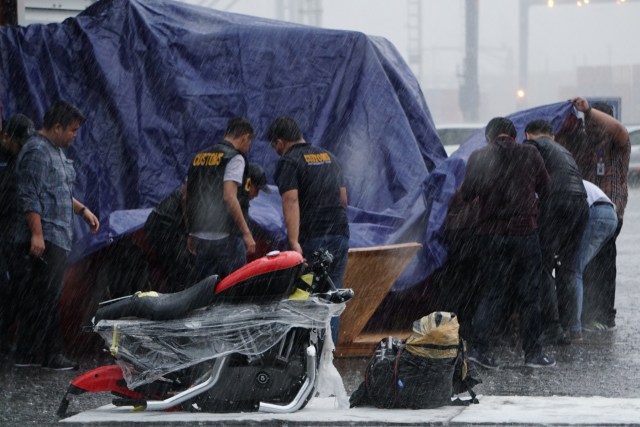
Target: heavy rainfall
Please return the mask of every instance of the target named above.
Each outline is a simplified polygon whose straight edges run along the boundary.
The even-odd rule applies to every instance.
[[[9,0],[0,4],[0,111],[3,117],[0,168],[0,375],[4,390],[0,399],[0,424],[151,425],[301,424],[412,424],[636,425],[640,406],[640,315],[635,308],[640,205],[640,50],[630,47],[639,35],[640,1],[632,0],[261,0],[62,0],[50,6],[36,1]]]

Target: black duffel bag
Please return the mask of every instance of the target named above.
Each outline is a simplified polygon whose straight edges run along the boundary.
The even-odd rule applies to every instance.
[[[472,387],[480,382],[474,370],[470,371],[464,355],[464,344],[457,334],[459,326],[455,314],[444,312],[435,312],[415,322],[413,326],[413,334],[404,341],[390,337],[381,341],[377,346],[365,371],[364,380],[350,398],[351,407],[364,406],[374,406],[380,408],[402,408],[421,409],[434,408],[446,405],[477,403]],[[453,395],[469,391],[470,400],[452,399]]]

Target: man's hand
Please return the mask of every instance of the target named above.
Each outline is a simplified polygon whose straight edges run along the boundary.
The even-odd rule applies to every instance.
[[[92,234],[96,234],[99,229],[100,225],[98,218],[96,217],[94,213],[89,210],[86,207],[82,213],[82,218],[89,226]]]
[[[30,245],[30,255],[38,258],[42,256],[45,250],[45,242],[42,234],[32,234]]]
[[[296,241],[297,242],[290,242],[290,249],[294,251],[299,253],[299,254],[303,255],[303,252],[300,244]]]
[[[590,106],[588,102],[585,98],[581,97],[579,97],[572,99],[572,103],[577,110],[583,112],[587,112],[585,111],[589,110]]]
[[[243,233],[243,238],[246,249],[246,251],[247,255],[251,255],[255,253],[256,249],[256,243],[251,234],[252,233],[245,233],[244,235]]]
[[[197,244],[196,240],[192,236],[188,236],[187,239],[187,249],[189,253],[193,255],[197,255]]]

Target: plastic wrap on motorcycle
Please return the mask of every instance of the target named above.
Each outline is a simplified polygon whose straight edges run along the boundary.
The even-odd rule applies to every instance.
[[[154,321],[134,319],[104,320],[97,323],[94,329],[108,343],[122,370],[128,387],[132,389],[160,379],[169,374],[221,356],[236,354],[250,358],[260,358],[263,353],[282,342],[293,328],[325,329],[331,317],[340,315],[345,307],[345,303],[337,304],[314,298],[304,301],[286,300],[269,304],[222,304],[195,311],[185,318],[167,321]]]

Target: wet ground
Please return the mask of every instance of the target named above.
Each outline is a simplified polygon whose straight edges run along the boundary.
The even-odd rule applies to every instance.
[[[618,310],[617,331],[585,335],[584,341],[561,347],[550,347],[546,350],[557,359],[557,366],[550,369],[531,369],[523,366],[523,355],[519,348],[511,346],[502,347],[495,355],[503,366],[497,371],[479,371],[484,383],[476,387],[477,393],[486,395],[561,396],[591,396],[640,398],[640,311],[637,304],[640,292],[640,213],[640,188],[630,189],[629,204],[625,213],[625,221],[618,243],[618,274],[616,304]],[[34,425],[49,425],[58,423],[56,411],[68,384],[79,372],[52,372],[37,368],[15,369],[6,357],[1,357],[0,365],[0,426]],[[367,359],[338,359],[335,364],[342,375],[348,393],[353,392],[361,381]],[[82,395],[71,402],[70,412],[76,412],[93,408],[110,403],[110,396],[106,394]],[[81,372],[111,362],[108,356],[95,353],[81,359]]]

